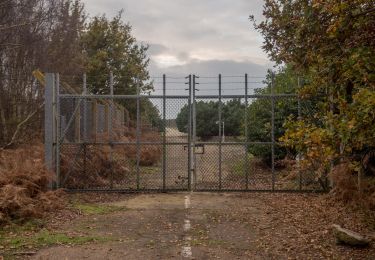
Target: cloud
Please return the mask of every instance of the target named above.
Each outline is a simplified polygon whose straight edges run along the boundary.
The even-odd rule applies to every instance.
[[[248,94],[253,94],[255,89],[264,86],[263,82],[269,66],[256,64],[250,61],[245,61],[239,62],[231,60],[211,60],[203,61],[193,59],[183,65],[178,65],[161,68],[158,64],[151,60],[150,65],[151,77],[154,87],[153,95],[163,95],[163,85],[162,74],[166,75],[166,95],[188,96],[189,88],[187,76],[195,74],[200,77],[196,79],[197,84],[196,89],[197,100],[208,100],[200,98],[199,96],[212,95],[216,97],[210,100],[218,101],[219,88],[218,77],[221,72],[222,76],[222,95],[243,95],[245,92],[245,74],[248,74]],[[180,110],[187,102],[187,99],[173,99],[167,100],[167,118],[171,119],[176,118],[177,114]],[[161,110],[161,100],[156,99],[151,102]],[[223,98],[223,103],[229,99]]]
[[[265,70],[264,68],[270,65],[267,56],[261,49],[263,39],[260,34],[253,29],[248,17],[252,13],[257,19],[261,19],[263,0],[177,0],[84,0],[86,8],[91,15],[106,13],[108,17],[115,15],[119,10],[124,9],[124,20],[132,25],[133,33],[139,41],[150,44],[149,54],[151,61],[150,69],[152,74],[158,74],[162,72],[169,72],[186,74],[194,72],[203,74],[220,72],[230,74],[235,73],[252,72],[256,74]]]
[[[152,56],[153,56],[161,54],[168,52],[169,48],[161,44],[155,44],[149,43],[148,46],[149,44],[148,54]]]
[[[264,76],[269,68],[273,65],[270,64],[266,65],[260,65],[250,61],[245,61],[239,62],[231,60],[209,60],[205,61],[197,60],[193,60],[183,65],[177,65],[164,68],[161,67],[156,63],[152,61],[150,63],[150,70],[155,76],[159,76],[163,74],[169,74],[175,76],[185,76],[189,74],[193,74],[205,76],[215,76],[219,74],[228,75],[243,75],[246,73],[250,75],[257,76]]]

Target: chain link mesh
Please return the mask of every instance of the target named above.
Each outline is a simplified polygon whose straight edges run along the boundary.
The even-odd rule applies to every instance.
[[[154,81],[155,91],[149,95],[124,97],[92,95],[88,96],[74,95],[60,95],[59,100],[59,116],[60,128],[58,133],[60,145],[60,183],[62,187],[77,190],[121,190],[132,191],[155,190],[236,190],[240,191],[253,190],[312,190],[320,189],[318,177],[314,172],[301,172],[298,164],[299,151],[288,149],[281,144],[279,138],[285,132],[284,123],[287,118],[293,115],[295,119],[311,116],[312,103],[298,101],[296,95],[275,96],[259,93],[256,89],[262,86],[260,81],[249,85],[249,91],[246,96],[242,80],[234,81],[230,78],[222,82],[222,95],[220,95],[217,77],[202,77],[195,87],[190,83],[190,92],[197,87],[196,97],[189,97],[189,86],[185,78],[157,79],[162,82]]]

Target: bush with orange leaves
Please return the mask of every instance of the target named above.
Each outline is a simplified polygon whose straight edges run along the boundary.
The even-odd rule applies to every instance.
[[[43,160],[44,152],[42,143],[18,148],[13,150],[0,150],[0,225],[13,220],[17,220],[21,221],[36,217],[41,217],[47,212],[63,206],[62,191],[49,191],[48,186],[51,180],[52,174],[46,170]]]
[[[103,189],[116,186],[120,187],[129,186],[135,181],[137,154],[137,147],[135,144],[137,136],[135,127],[127,129],[115,129],[110,137],[108,133],[98,134],[95,139],[104,145],[99,144],[89,145],[66,144],[62,146],[61,155],[61,172],[62,180],[61,184],[65,187],[71,189]],[[157,145],[140,145],[140,157],[139,166],[155,166],[160,162],[162,153],[161,147]],[[155,131],[147,131],[143,130],[140,138],[142,142],[154,142],[161,138],[159,133]],[[113,141],[133,144],[110,145],[110,141]]]

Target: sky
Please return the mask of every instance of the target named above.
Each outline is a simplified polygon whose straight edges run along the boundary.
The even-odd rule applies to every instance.
[[[273,66],[261,48],[263,39],[260,34],[253,29],[252,23],[248,19],[249,15],[254,15],[257,20],[262,19],[262,12],[263,0],[83,0],[89,15],[105,14],[109,17],[113,17],[119,10],[124,9],[123,20],[129,22],[133,29],[133,35],[141,42],[150,46],[148,53],[150,58],[150,74],[157,77],[163,74],[179,76],[193,74],[204,76],[214,76],[220,73],[224,75],[242,75],[246,73],[253,76],[263,76],[268,68]]]

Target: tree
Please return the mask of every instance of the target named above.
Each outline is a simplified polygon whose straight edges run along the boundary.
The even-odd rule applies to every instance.
[[[152,89],[152,85],[144,82],[148,80],[149,76],[147,68],[149,61],[146,52],[149,46],[139,45],[134,37],[131,33],[131,26],[122,21],[122,11],[110,21],[104,16],[95,16],[89,23],[86,30],[83,34],[81,39],[81,43],[87,59],[86,66],[86,71],[91,92],[98,94],[109,94],[109,75],[111,71],[115,75],[114,80],[114,88],[115,94],[125,94],[129,95],[137,93],[137,86],[140,86],[141,91],[147,91]]]
[[[188,105],[184,105],[181,109],[176,118],[176,123],[178,131],[182,132],[183,133],[188,133],[189,127],[189,107]]]
[[[113,20],[108,20],[105,16],[95,17],[86,24],[86,16],[83,4],[78,0],[22,0],[16,1],[0,0],[0,148],[7,147],[31,140],[40,138],[43,121],[43,89],[34,78],[32,72],[37,69],[47,72],[55,72],[60,74],[60,81],[66,83],[81,92],[82,82],[82,73],[86,71],[88,78],[88,85],[91,92],[99,94],[109,94],[109,71],[113,72],[115,76],[114,81],[115,94],[136,94],[138,85],[142,93],[152,89],[152,84],[148,83],[149,78],[147,69],[148,61],[146,54],[147,46],[140,45],[132,35],[130,25],[122,22],[121,11]],[[160,128],[160,116],[157,107],[148,100],[143,100],[141,106],[141,114],[150,121],[152,125]],[[136,103],[128,100],[122,103],[129,111],[133,120],[135,120]]]
[[[196,135],[202,138],[206,138],[218,135],[218,126],[216,122],[218,121],[218,102],[210,101],[211,102],[198,101],[195,106],[196,108]],[[189,117],[189,106],[185,105],[180,111],[177,116],[176,121],[177,127],[180,132],[188,133]]]
[[[248,140],[254,142],[272,142],[271,130],[272,110],[271,99],[266,97],[266,95],[271,94],[271,87],[274,86],[274,93],[281,93],[285,94],[292,93],[296,93],[298,86],[298,77],[293,72],[290,66],[283,67],[275,75],[273,84],[272,81],[272,72],[269,70],[265,83],[268,85],[264,88],[255,90],[255,94],[264,95],[265,97],[258,98],[249,105],[247,112],[248,120],[247,128]],[[284,98],[282,99],[276,99],[275,104],[274,131],[276,141],[285,134],[285,129],[283,126],[286,119],[291,115],[298,116],[298,101],[294,98]],[[266,164],[271,165],[271,148],[267,145],[253,145],[249,145],[249,152],[255,156],[260,157]],[[287,151],[282,146],[275,146],[275,159],[277,160],[285,158]]]
[[[219,119],[219,102],[213,101],[206,102],[204,101],[197,101],[196,104],[196,136],[203,138],[207,138],[219,135],[219,127],[218,123]],[[230,136],[240,136],[243,132],[243,114],[245,106],[241,102],[239,99],[234,99],[222,104],[222,121],[225,125],[225,135]],[[177,116],[176,121],[177,126],[179,131],[187,133],[188,132],[189,110],[189,106],[185,105],[181,110]]]
[[[47,50],[48,57],[44,64],[40,64],[40,68],[44,71],[51,72],[58,72],[62,76],[64,80],[70,83],[74,83],[74,80],[78,78],[81,79],[82,73],[84,72],[85,58],[81,45],[81,38],[84,31],[86,18],[83,5],[80,1],[74,0],[69,1],[60,1],[54,17],[55,20],[52,25],[52,30],[49,37],[50,41]]]
[[[375,90],[375,23],[374,15],[375,11],[375,2],[371,0],[351,0],[339,1],[331,0],[327,1],[315,0],[311,1],[301,0],[292,1],[286,0],[265,0],[264,11],[265,20],[259,23],[255,22],[255,26],[262,34],[265,40],[263,46],[264,50],[268,52],[270,58],[279,64],[289,64],[299,74],[309,79],[299,92],[302,98],[314,98],[318,101],[315,107],[316,115],[298,122],[295,117],[290,119],[286,125],[288,129],[282,141],[291,147],[296,147],[302,150],[306,167],[313,168],[322,174],[326,174],[330,164],[334,160],[352,159],[353,152],[375,147],[375,132],[368,132],[369,127],[368,122],[375,119],[374,115],[370,111],[375,111],[375,103],[367,98],[372,98]]]
[[[213,136],[217,136],[218,134],[218,130],[219,128],[216,122],[217,122],[219,118],[218,115],[218,103],[213,101],[206,102],[202,101],[198,101],[200,102],[196,102],[196,135],[199,137],[206,139]]]
[[[232,136],[239,136],[243,134],[244,120],[244,116],[245,104],[241,103],[240,99],[232,99],[223,105],[222,112],[222,120],[224,121],[225,127],[225,135]]]
[[[159,131],[163,131],[164,125],[164,123],[161,117],[160,111],[159,110],[151,101],[147,99],[143,99],[142,101],[141,99],[141,118],[147,121],[151,126],[156,128]]]
[[[147,92],[153,89],[153,85],[148,82],[149,78],[148,66],[149,60],[146,52],[149,47],[137,43],[136,39],[132,34],[132,29],[130,25],[122,21],[122,11],[120,11],[117,16],[110,20],[104,16],[95,16],[88,24],[86,30],[82,35],[81,42],[83,50],[86,56],[86,62],[85,66],[87,75],[87,83],[91,92],[97,94],[109,94],[109,75],[111,71],[114,76],[114,94],[119,95],[136,95],[138,86],[141,92]],[[160,128],[160,116],[155,106],[148,100],[142,100],[141,113],[156,127]],[[119,101],[128,111],[133,121],[136,121],[136,103],[128,100]]]
[[[48,1],[36,0],[4,1],[0,2],[0,147],[9,147],[41,136],[42,122],[42,114],[43,90],[35,81],[31,72],[38,68],[44,71],[58,71],[68,74],[74,71],[78,72],[83,66],[81,50],[79,46],[79,38],[84,22],[83,8],[79,1],[67,0]]]

